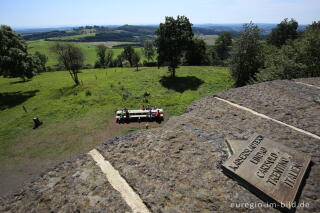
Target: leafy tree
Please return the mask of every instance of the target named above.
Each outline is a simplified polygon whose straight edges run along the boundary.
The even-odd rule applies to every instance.
[[[184,52],[188,47],[192,41],[193,35],[192,29],[192,25],[187,17],[183,16],[178,16],[176,20],[172,17],[165,17],[165,23],[161,23],[159,27],[156,31],[157,37],[156,42],[158,57],[158,64],[161,65],[165,63],[168,64],[168,69],[172,77],[175,77],[175,72],[179,65]]]
[[[263,65],[263,51],[261,42],[259,40],[260,35],[260,31],[258,27],[252,23],[243,25],[243,30],[240,34],[239,38],[235,42],[232,48],[230,66],[231,64],[231,72],[236,81],[236,86],[242,86],[248,83],[251,78],[257,73],[259,68]]]
[[[310,25],[307,27],[302,36],[302,38],[297,41],[299,48],[300,57],[301,62],[308,66],[307,67],[304,74],[303,73],[303,77],[320,77],[320,25],[320,21],[316,22],[314,22]]]
[[[146,57],[148,62],[153,59],[153,58],[155,54],[155,49],[153,45],[153,42],[149,40],[146,40],[144,43],[143,54],[144,52],[145,57]]]
[[[140,60],[140,57],[138,53],[136,52],[134,52],[132,56],[132,64],[136,67],[136,71],[138,71],[139,64]]]
[[[220,60],[224,60],[228,58],[229,56],[229,52],[231,44],[232,46],[232,42],[231,33],[229,32],[224,32],[219,35],[219,36],[216,40],[214,46],[214,48]]]
[[[38,59],[39,61],[39,65],[42,72],[45,72],[46,70],[46,64],[48,60],[48,57],[44,54],[43,54],[38,51],[37,52],[36,50],[35,55]]]
[[[27,52],[27,47],[25,43],[21,38],[19,34],[14,31],[8,26],[2,25],[0,28],[0,76],[9,77],[20,77],[25,80],[27,78],[32,78],[39,70],[39,60]]]
[[[113,66],[116,67],[122,67],[123,62],[125,59],[123,57],[123,52],[117,56],[113,61]]]
[[[107,49],[106,51],[105,58],[105,66],[107,67],[111,67],[112,63],[113,56],[114,54],[112,50],[111,49]]]
[[[124,48],[123,54],[123,58],[129,62],[130,63],[130,67],[134,66],[133,65],[132,57],[133,57],[135,51],[134,50],[132,46],[128,46]]]
[[[84,55],[82,51],[79,47],[74,46],[73,44],[67,43],[57,43],[53,45],[52,50],[53,52],[57,54],[59,63],[63,65],[65,69],[69,71],[71,77],[77,86],[80,84],[78,77],[78,73],[81,68],[82,68],[84,61]]]
[[[188,48],[185,55],[185,58],[188,65],[205,65],[208,63],[207,50],[207,46],[203,39],[199,38],[193,38],[193,39]]]
[[[272,31],[268,37],[267,39],[268,43],[279,47],[285,44],[288,39],[296,39],[298,36],[297,30],[298,26],[298,22],[293,19],[292,18],[289,22],[287,18],[286,18],[279,24],[278,24],[276,28],[272,29]]]
[[[105,61],[106,55],[106,53],[107,47],[103,45],[98,45],[96,48],[97,55],[98,57],[98,62],[97,60],[96,65],[97,69],[99,67],[105,67],[106,63]]]
[[[295,40],[291,40],[284,45],[279,49],[270,45],[265,47],[265,59],[264,68],[259,71],[255,76],[252,82],[260,82],[273,80],[278,79],[288,79],[308,77],[320,77],[320,51],[319,53],[320,45],[320,22],[314,22],[312,25],[308,26],[304,32],[302,33],[301,37]]]
[[[307,67],[306,64],[302,63],[300,59],[300,54],[295,43],[291,42],[285,45],[284,45],[278,50],[274,50],[273,52],[269,52],[265,57],[264,67],[260,69],[258,73],[256,73],[254,78],[251,80],[253,83],[273,80],[280,79],[289,79],[298,78],[303,76]]]
[[[215,49],[214,46],[208,46],[207,50],[208,62],[211,65],[217,66],[218,65],[223,65],[223,61],[220,61],[222,60],[218,57]]]

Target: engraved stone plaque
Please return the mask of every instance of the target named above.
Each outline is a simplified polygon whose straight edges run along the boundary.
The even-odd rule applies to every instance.
[[[311,160],[310,156],[292,149],[270,140],[259,134],[253,134],[248,141],[237,144],[233,154],[222,166],[222,167],[227,173],[248,183],[259,191],[265,193],[270,198],[284,205],[290,209],[291,205],[295,199],[303,178]]]

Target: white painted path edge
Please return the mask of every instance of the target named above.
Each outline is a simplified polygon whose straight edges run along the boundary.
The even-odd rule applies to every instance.
[[[242,106],[231,102],[227,100],[217,97],[213,97],[216,99],[238,108],[249,112],[260,117],[270,120],[277,123],[288,127],[294,130],[307,135],[316,139],[320,140],[320,136],[314,134],[299,128],[293,126],[280,121],[272,118],[263,114],[257,112],[253,110]]]
[[[295,81],[295,83],[304,85],[315,88],[320,89],[320,87],[313,85],[301,82]]]
[[[93,149],[87,154],[91,155],[94,160],[101,169],[104,174],[106,175],[107,179],[114,189],[118,191],[121,195],[122,197],[134,213],[150,213],[150,212],[141,199],[134,191],[129,185],[124,178],[122,178],[118,171],[107,161],[104,158],[96,149]]]

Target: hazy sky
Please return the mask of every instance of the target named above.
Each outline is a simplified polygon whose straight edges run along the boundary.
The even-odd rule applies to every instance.
[[[186,15],[193,24],[206,23],[246,23],[252,21],[255,23],[278,23],[285,18],[294,18],[301,24],[308,24],[314,21],[320,20],[320,0],[0,0],[0,24],[4,24],[16,27],[49,26],[84,25],[137,24],[157,24],[163,21],[165,16]]]

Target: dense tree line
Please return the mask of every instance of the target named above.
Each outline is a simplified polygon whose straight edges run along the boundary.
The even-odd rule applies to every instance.
[[[74,35],[78,35],[78,33],[76,32],[70,32],[55,30],[56,31],[45,32],[35,33],[23,35],[23,39],[26,40],[33,40],[46,39],[54,37],[70,36]]]
[[[287,18],[274,28],[268,37],[267,42],[259,41],[261,34],[257,26],[252,24],[243,26],[245,27],[239,37],[235,42],[231,54],[231,59],[230,64],[232,73],[236,80],[236,86],[242,86],[246,84],[273,80],[278,79],[287,79],[309,77],[320,77],[320,22],[315,22],[308,26],[306,28],[303,32],[297,32],[298,24],[295,20],[288,21]]]
[[[112,41],[137,41],[136,37],[134,36],[138,36],[134,33],[128,32],[100,32],[102,33],[98,33],[94,36],[85,37],[80,39],[78,39],[78,41],[83,42],[93,42]]]
[[[132,46],[127,46],[124,48],[122,53],[115,58],[113,56],[113,51],[103,45],[98,45],[96,50],[98,59],[95,64],[95,68],[117,67],[136,67],[136,71],[141,64],[140,63],[140,57],[139,53],[136,52]]]

